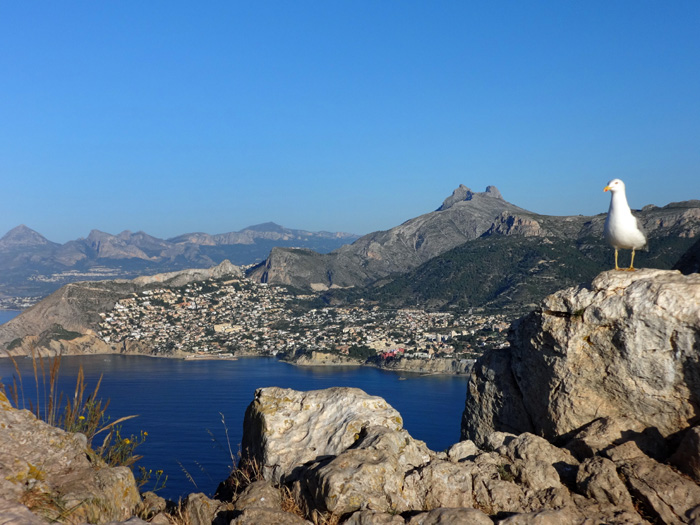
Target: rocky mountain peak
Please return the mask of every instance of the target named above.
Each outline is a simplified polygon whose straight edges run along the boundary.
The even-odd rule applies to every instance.
[[[96,229],[92,229],[88,235],[87,241],[92,242],[96,242],[106,240],[114,237],[113,235]]]
[[[503,200],[503,198],[500,192],[495,186],[489,185],[483,193],[474,193],[469,188],[462,184],[460,184],[449,197],[445,199],[443,203],[436,211],[443,211],[450,208],[459,202],[468,201],[472,200],[476,195],[493,197]]]
[[[22,247],[46,245],[51,243],[47,239],[37,232],[22,224],[12,229],[4,236],[0,240],[0,247],[4,248],[17,247]]]
[[[499,199],[504,200],[501,193],[500,192],[495,186],[491,185],[490,185],[486,187],[485,194]]]
[[[273,222],[268,222],[246,227],[242,231],[270,232],[282,232],[287,229],[282,226]]]

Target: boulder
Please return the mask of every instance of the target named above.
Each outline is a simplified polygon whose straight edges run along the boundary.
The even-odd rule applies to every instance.
[[[485,514],[478,509],[468,508],[441,508],[418,514],[412,517],[407,521],[407,525],[492,525],[493,521]]]
[[[88,522],[97,524],[126,520],[133,515],[141,501],[131,470],[125,467],[109,467],[89,449],[85,436],[66,432],[39,420],[30,411],[14,409],[4,394],[0,392],[0,489],[6,501],[23,505],[35,514],[47,519],[74,522]]]
[[[540,308],[514,324],[509,337],[511,348],[488,352],[475,365],[470,378],[462,425],[462,437],[482,446],[486,438],[494,429],[514,433],[531,432],[551,440],[579,430],[602,416],[615,419],[631,415],[637,422],[631,428],[653,429],[664,438],[693,425],[700,410],[700,356],[697,349],[700,345],[700,274],[682,275],[679,271],[649,270],[631,272],[615,271],[604,272],[594,279],[590,286],[565,289],[547,297]]]
[[[264,479],[275,483],[295,480],[302,465],[325,457],[338,455],[359,439],[362,429],[371,426],[383,426],[392,430],[402,430],[403,421],[399,413],[382,398],[369,395],[357,388],[332,388],[324,390],[303,392],[275,387],[257,389],[253,403],[246,410],[242,443],[243,459],[256,462],[261,468]]]
[[[24,505],[15,501],[11,501],[0,497],[0,522],[3,525],[46,525],[45,521],[34,514]]]
[[[230,521],[230,525],[312,525],[312,522],[305,520],[297,515],[288,513],[278,510],[267,508],[253,507],[245,510]]]
[[[640,449],[652,457],[659,458],[666,456],[667,448],[666,442],[656,429],[646,427],[636,419],[625,416],[619,417],[605,417],[597,419],[574,434],[566,447],[580,459],[589,458],[606,450],[628,441],[634,441]]]
[[[653,450],[664,439],[643,426],[639,419],[603,417],[562,438],[563,447],[530,432],[517,434],[501,431],[484,434],[482,450],[469,440],[452,445],[446,453],[436,454],[399,427],[400,416],[383,402],[356,389],[332,389],[304,393],[281,389],[261,389],[249,410],[257,415],[245,420],[258,428],[246,441],[252,447],[254,434],[261,440],[256,457],[268,458],[263,468],[283,465],[269,481],[256,481],[237,496],[232,523],[304,523],[303,519],[283,508],[305,513],[313,521],[371,525],[428,524],[436,523],[579,524],[638,525],[652,523],[698,523],[700,518],[700,487],[692,480],[646,454],[639,446]],[[678,453],[693,455],[695,432],[689,431]],[[368,398],[384,424],[370,424],[366,413]],[[316,442],[309,434],[318,432],[327,448]],[[319,446],[311,455],[304,456],[303,447]],[[272,485],[281,484],[286,492],[280,506],[280,491]],[[359,430],[348,439],[349,429],[355,424]]]
[[[481,452],[471,440],[464,440],[452,445],[447,451],[447,455],[450,461],[457,462],[475,456]]]
[[[348,519],[343,522],[343,525],[405,525],[405,520],[399,515],[367,510],[354,512]]]
[[[631,494],[643,507],[646,513],[654,517],[658,522],[669,524],[690,523],[692,515],[697,515],[700,510],[700,487],[695,482],[680,474],[667,465],[659,463],[645,455],[632,441],[614,448],[607,453],[614,461]]]
[[[181,507],[180,513],[184,522],[190,525],[222,525],[226,523],[230,520],[232,513],[231,505],[215,499],[212,499],[202,493],[191,493],[186,498]]]
[[[670,459],[670,462],[682,471],[692,477],[696,482],[700,481],[700,427],[696,426],[688,430],[683,439],[679,447]]]
[[[610,504],[633,510],[633,503],[630,495],[619,476],[614,463],[611,460],[597,456],[585,460],[577,472],[576,484],[580,492],[587,497],[593,499],[598,503],[603,505]]]
[[[363,509],[375,510],[383,512],[399,512],[424,508],[415,490],[405,490],[404,479],[407,473],[429,462],[431,458],[430,453],[424,443],[413,439],[405,430],[393,430],[379,426],[372,426],[363,431],[356,443],[333,458],[322,462],[306,470],[302,479],[302,493],[308,494],[308,506],[340,515]]]
[[[236,510],[244,510],[248,508],[269,508],[281,510],[281,504],[282,498],[279,490],[274,487],[268,482],[262,480],[253,482],[244,489],[236,498],[234,506]]]

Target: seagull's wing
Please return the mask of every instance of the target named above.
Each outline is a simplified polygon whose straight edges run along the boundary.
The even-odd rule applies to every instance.
[[[641,222],[640,218],[635,215],[633,215],[635,219],[637,228],[641,233],[644,237],[645,241],[645,245],[641,248],[641,250],[646,251],[648,251],[648,237],[644,227]]]

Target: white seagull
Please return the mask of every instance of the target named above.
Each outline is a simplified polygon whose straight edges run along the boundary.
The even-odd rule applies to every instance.
[[[647,240],[636,218],[632,213],[627,201],[625,191],[625,186],[622,180],[614,179],[609,182],[603,191],[611,191],[611,201],[604,227],[604,235],[607,242],[615,248],[615,269],[620,270],[618,263],[618,249],[632,249],[629,271],[634,271],[633,263],[635,251],[647,247]]]

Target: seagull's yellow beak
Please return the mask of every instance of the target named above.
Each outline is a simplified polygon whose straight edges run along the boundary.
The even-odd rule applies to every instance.
[[[610,190],[611,190],[610,186],[606,186],[604,189],[604,192],[606,192]]]

